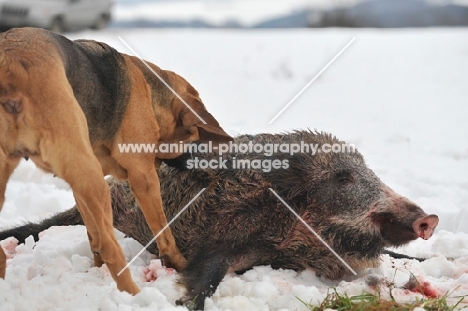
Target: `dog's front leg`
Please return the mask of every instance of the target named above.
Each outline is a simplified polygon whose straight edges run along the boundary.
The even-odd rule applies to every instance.
[[[154,166],[146,170],[128,171],[128,179],[131,189],[139,204],[147,222],[154,236],[158,236],[156,239],[160,257],[166,266],[174,268],[178,271],[182,271],[186,265],[186,261],[182,254],[179,252],[170,228],[168,228],[161,232],[167,222],[162,203],[160,188],[160,182]]]

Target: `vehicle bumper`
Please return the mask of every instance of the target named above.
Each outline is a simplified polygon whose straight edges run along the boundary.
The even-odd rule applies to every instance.
[[[30,10],[30,9],[18,6],[6,5],[0,5],[0,26],[7,27],[20,27],[29,26],[45,28],[50,26],[51,20],[50,16],[47,15],[47,12],[39,10]]]

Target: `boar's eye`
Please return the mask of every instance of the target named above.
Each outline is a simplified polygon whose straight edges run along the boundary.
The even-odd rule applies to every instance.
[[[347,170],[342,170],[338,172],[337,172],[335,176],[335,178],[338,182],[339,183],[344,185],[352,182],[353,180],[353,178],[351,172]]]

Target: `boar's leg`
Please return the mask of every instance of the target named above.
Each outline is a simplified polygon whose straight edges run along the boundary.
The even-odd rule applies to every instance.
[[[186,296],[175,302],[179,305],[184,305],[190,310],[204,310],[205,297],[210,297],[216,290],[219,284],[226,274],[230,265],[229,262],[229,255],[221,254],[214,250],[212,251],[201,251],[189,260],[187,267],[182,272],[178,283],[185,287],[186,291]]]
[[[61,213],[57,214],[50,218],[45,219],[38,223],[29,222],[21,226],[12,228],[4,231],[0,232],[0,240],[3,240],[9,237],[15,237],[19,243],[24,243],[26,238],[32,235],[35,241],[39,241],[39,233],[53,226],[64,226],[79,225],[83,225],[83,221],[79,212],[76,207]]]
[[[32,235],[36,243],[39,239],[39,233],[53,226],[62,226],[85,225],[76,205],[70,209],[43,220],[36,223],[30,222],[26,222],[24,225],[11,228],[0,232],[0,240],[3,240],[9,237],[15,237],[20,244],[25,242],[25,239]],[[111,201],[113,209],[114,221],[119,220],[114,217],[119,214],[120,211],[115,211],[116,207],[122,208],[120,207],[124,204],[118,204],[116,197],[119,197],[115,195],[111,197],[112,201]],[[113,189],[120,190],[117,186],[121,186],[113,177],[107,180],[108,185]]]
[[[386,249],[384,249],[382,253],[385,254],[387,254],[392,257],[396,259],[409,259],[416,260],[421,262],[426,260],[426,258],[422,258],[409,256],[404,254],[397,253]]]

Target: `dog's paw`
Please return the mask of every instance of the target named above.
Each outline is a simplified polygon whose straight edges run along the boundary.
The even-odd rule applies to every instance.
[[[180,272],[186,268],[187,262],[185,258],[181,255],[180,254],[175,256],[164,255],[160,255],[159,258],[161,261],[163,266],[174,269],[178,272]]]

